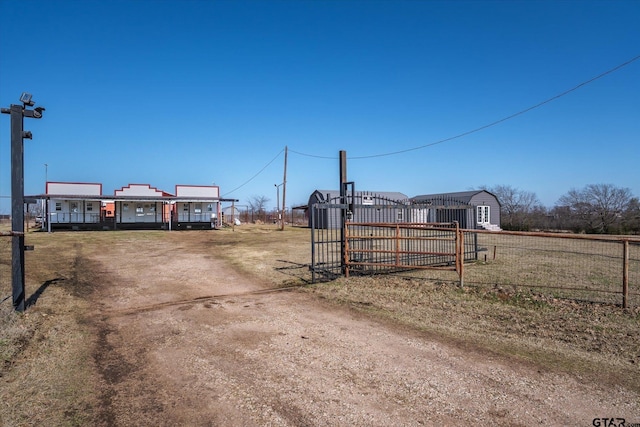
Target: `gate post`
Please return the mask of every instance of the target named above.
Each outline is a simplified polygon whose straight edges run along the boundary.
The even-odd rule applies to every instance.
[[[315,221],[316,217],[316,207],[314,203],[309,206],[309,210],[311,217],[311,265],[312,279],[312,283],[315,283],[315,243],[316,225]]]
[[[460,287],[464,287],[464,235],[463,230],[459,228],[459,224],[456,220],[455,224],[456,244],[456,270],[459,275]]]
[[[345,242],[345,236],[346,218],[347,214],[345,206],[346,202],[346,194],[347,172],[346,168],[347,164],[346,159],[346,151],[340,149],[339,153],[340,195],[340,204],[342,205],[340,219],[341,222],[340,227],[341,233],[340,237],[341,253],[341,269],[343,274],[346,274],[346,265],[345,261],[346,257]]]

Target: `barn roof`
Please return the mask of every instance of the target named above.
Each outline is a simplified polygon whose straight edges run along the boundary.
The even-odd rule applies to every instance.
[[[403,201],[409,200],[408,196],[404,194],[399,192],[377,191],[355,191],[355,196],[369,195],[373,195],[381,197],[392,200]],[[340,190],[316,190],[311,194],[320,194],[323,200],[327,200],[327,194],[329,199],[336,198],[340,196]]]
[[[474,197],[475,196],[482,193],[485,193],[493,197],[498,200],[495,195],[485,190],[469,190],[471,191],[456,192],[444,193],[432,194],[420,195],[412,197],[411,200],[413,202],[419,202],[429,200],[453,200],[464,203],[469,204]]]

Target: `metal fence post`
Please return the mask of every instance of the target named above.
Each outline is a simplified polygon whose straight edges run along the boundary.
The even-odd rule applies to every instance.
[[[459,275],[460,288],[464,286],[464,236],[463,230],[459,228],[459,223],[455,220],[455,224],[456,246],[456,270]]]
[[[625,239],[623,242],[623,269],[622,292],[622,306],[624,309],[628,308],[628,292],[629,270],[629,240]]]
[[[309,210],[311,217],[311,263],[312,283],[315,283],[315,231],[316,223],[315,225],[316,213],[316,207],[314,203],[309,206]]]

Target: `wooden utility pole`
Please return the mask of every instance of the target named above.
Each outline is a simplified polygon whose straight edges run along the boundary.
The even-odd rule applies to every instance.
[[[281,223],[281,231],[284,230],[285,214],[285,204],[286,192],[287,164],[287,160],[288,148],[289,147],[285,146],[284,161],[284,170],[283,183],[282,204],[282,208],[281,210],[282,214],[280,219]]]

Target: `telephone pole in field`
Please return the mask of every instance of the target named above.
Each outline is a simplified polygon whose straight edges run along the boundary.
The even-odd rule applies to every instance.
[[[282,200],[282,208],[281,210],[282,214],[280,227],[281,231],[284,230],[285,216],[285,205],[286,192],[287,164],[287,160],[288,148],[289,147],[285,146],[284,161],[284,170],[283,183]]]

